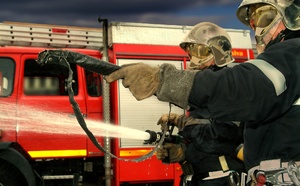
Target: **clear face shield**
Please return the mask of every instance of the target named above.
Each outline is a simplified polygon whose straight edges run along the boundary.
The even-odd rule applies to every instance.
[[[249,14],[249,22],[250,26],[255,32],[255,38],[257,43],[257,47],[258,53],[259,53],[263,52],[266,46],[273,38],[273,37],[277,30],[280,23],[283,18],[280,13],[276,10],[276,8],[270,5],[264,4],[266,5],[254,5],[250,6],[248,14]]]

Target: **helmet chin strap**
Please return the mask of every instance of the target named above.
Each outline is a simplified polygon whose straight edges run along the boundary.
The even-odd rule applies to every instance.
[[[286,28],[285,30],[281,31],[277,36],[266,45],[265,49],[266,49],[274,44],[278,43],[283,40],[285,36],[284,31],[287,30]]]

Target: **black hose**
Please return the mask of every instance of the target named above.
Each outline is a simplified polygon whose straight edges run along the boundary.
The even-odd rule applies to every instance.
[[[67,60],[67,59],[64,58],[64,62],[65,62],[69,70],[69,75],[67,80],[67,84],[69,99],[70,102],[74,111],[74,113],[78,122],[89,138],[96,147],[102,152],[109,155],[114,158],[118,159],[119,160],[135,162],[140,162],[147,159],[151,157],[158,148],[161,144],[162,146],[165,136],[167,130],[164,131],[162,136],[160,140],[156,145],[155,148],[145,155],[141,156],[141,157],[129,159],[125,158],[120,158],[104,149],[93,134],[88,128],[84,119],[81,111],[77,102],[75,101],[74,96],[74,92],[72,88],[73,72],[71,69],[70,65]],[[121,68],[120,67],[116,65],[112,66],[107,65],[104,69],[108,67],[111,71],[112,72]],[[106,74],[109,71],[105,71]],[[117,68],[115,67],[119,67],[119,68]]]

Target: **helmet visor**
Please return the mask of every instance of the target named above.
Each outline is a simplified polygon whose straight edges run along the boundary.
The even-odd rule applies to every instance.
[[[193,56],[198,58],[200,59],[204,59],[211,55],[211,51],[209,47],[207,45],[199,44],[188,44],[187,46],[186,44],[185,52],[191,57]]]
[[[279,13],[278,12],[273,6],[269,5],[265,5],[258,7],[259,8],[253,6],[251,7],[250,8],[250,25],[253,30],[256,30],[257,27],[261,28],[265,28],[271,25]]]

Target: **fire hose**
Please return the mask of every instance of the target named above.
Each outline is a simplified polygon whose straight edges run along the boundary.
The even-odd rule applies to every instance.
[[[130,159],[117,157],[117,156],[105,150],[105,149],[98,141],[92,132],[88,128],[84,119],[81,111],[78,104],[74,98],[74,92],[72,88],[73,72],[70,66],[70,63],[74,63],[82,67],[87,70],[103,75],[108,75],[113,72],[121,68],[121,67],[102,60],[79,53],[67,50],[46,50],[39,53],[38,58],[36,61],[39,65],[54,64],[60,65],[68,68],[69,72],[67,81],[67,85],[69,100],[72,106],[75,115],[77,120],[81,127],[85,132],[94,145],[102,152],[110,156],[119,160],[135,162],[140,162],[151,157],[155,152],[159,146],[163,144],[167,130],[164,130],[159,140],[156,144],[155,148],[148,153],[140,157]],[[151,138],[150,131],[149,133]]]

